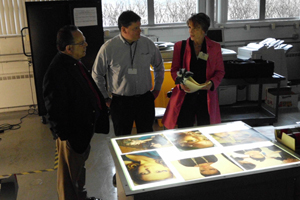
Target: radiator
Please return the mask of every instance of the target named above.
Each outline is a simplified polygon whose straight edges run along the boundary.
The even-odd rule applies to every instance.
[[[26,106],[36,104],[36,95],[33,74],[30,74],[26,73],[28,74],[8,75],[4,75],[0,76],[0,91],[1,95],[0,102],[0,109],[3,108],[9,108],[13,107]]]

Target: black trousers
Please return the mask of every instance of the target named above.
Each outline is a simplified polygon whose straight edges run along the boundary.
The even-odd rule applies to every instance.
[[[137,131],[137,133],[152,132],[153,130],[153,125],[155,118],[155,113],[154,96],[150,91],[142,95],[129,96],[125,96],[113,95],[112,102],[111,101],[110,111],[115,133],[116,136],[125,135],[130,135],[133,127],[133,123],[135,120]]]
[[[198,126],[203,125],[209,125],[210,123],[210,119],[208,111],[207,100],[207,91],[205,90],[201,90],[199,91],[194,93],[186,94],[185,98],[180,111],[177,122],[178,128],[181,128],[190,127],[194,126],[195,120],[196,118],[197,120],[197,124]]]

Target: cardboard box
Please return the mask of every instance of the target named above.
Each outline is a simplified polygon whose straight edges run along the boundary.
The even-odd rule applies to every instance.
[[[285,88],[280,88],[279,93],[279,102],[278,106],[279,108],[290,107],[297,107],[298,105],[298,95],[293,92],[292,92],[290,87],[283,87]],[[276,107],[276,100],[277,88],[269,88],[267,92],[266,104],[274,108]]]
[[[293,128],[283,128],[275,129],[275,136],[276,140],[294,151],[299,151],[300,149],[300,127],[295,127]]]

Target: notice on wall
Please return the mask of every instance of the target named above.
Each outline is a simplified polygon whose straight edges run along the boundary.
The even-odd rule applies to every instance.
[[[88,26],[96,26],[98,25],[97,16],[97,12],[96,7],[88,7],[84,8],[74,8],[74,24],[79,27]]]

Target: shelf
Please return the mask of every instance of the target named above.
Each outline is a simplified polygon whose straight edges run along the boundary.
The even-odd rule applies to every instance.
[[[274,73],[272,77],[262,78],[254,78],[232,79],[223,79],[220,86],[237,85],[244,85],[259,84],[258,97],[259,100],[256,102],[250,101],[238,102],[232,105],[224,105],[220,106],[221,118],[221,122],[243,121],[243,122],[248,124],[252,126],[267,124],[271,125],[277,121],[278,115],[278,104],[275,109],[274,109],[262,102],[262,88],[263,84],[277,83],[277,103],[278,101],[280,84],[281,80],[285,80],[286,78],[276,73]]]
[[[286,80],[284,79],[286,78],[278,74],[274,73],[272,77],[260,78],[251,78],[233,79],[223,79],[220,85],[222,86],[231,85],[241,85],[258,84],[275,83],[277,83],[282,80]]]
[[[229,106],[220,106],[221,116],[221,121],[223,122],[242,121],[247,124],[253,126],[253,125],[266,124],[270,124],[270,125],[276,122],[278,120],[277,119],[274,113],[271,109],[268,109],[266,105],[259,107],[255,104],[253,103],[251,106],[248,102],[248,104],[237,104]]]

